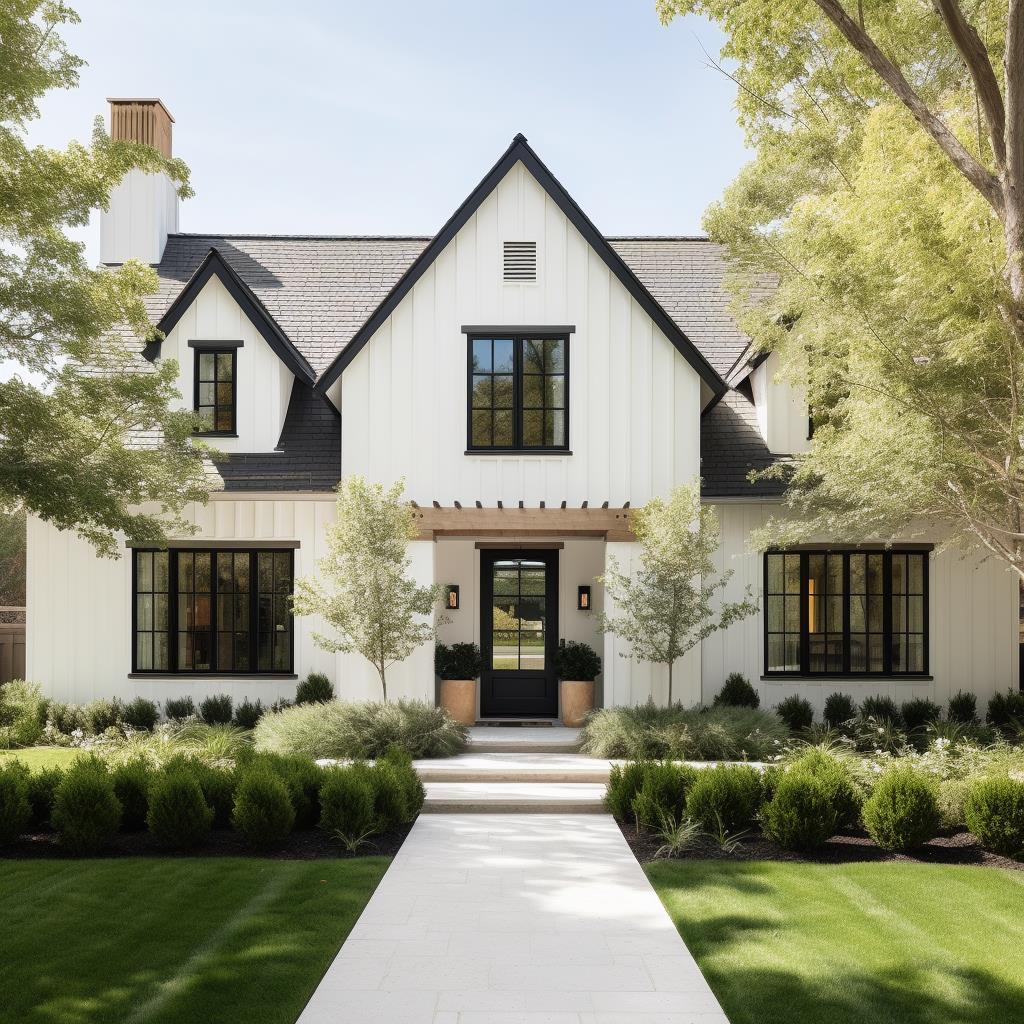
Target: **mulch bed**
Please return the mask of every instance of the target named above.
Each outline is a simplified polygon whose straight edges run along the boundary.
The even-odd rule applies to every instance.
[[[214,829],[198,849],[189,852],[170,851],[160,845],[152,834],[146,832],[120,833],[99,856],[107,858],[130,857],[192,858],[227,857],[246,857],[275,860],[349,859],[359,857],[396,854],[412,827],[412,822],[398,830],[373,838],[355,854],[347,852],[339,842],[320,829],[294,831],[281,848],[265,853],[253,851],[245,842],[241,834],[231,829]],[[0,859],[29,859],[52,858],[74,859],[64,852],[58,844],[56,835],[51,830],[20,836],[15,842],[0,846]]]
[[[712,840],[702,841],[700,845],[684,853],[676,859],[724,860],[737,861],[766,860],[826,864],[862,862],[905,862],[988,867],[1024,870],[1024,863],[984,851],[971,834],[965,831],[937,837],[912,854],[892,853],[879,848],[864,831],[853,831],[832,837],[819,852],[804,854],[785,849],[758,833],[742,838],[734,852],[725,852]],[[617,822],[638,861],[642,864],[654,862],[656,852],[663,844],[656,834],[636,830],[635,825]]]

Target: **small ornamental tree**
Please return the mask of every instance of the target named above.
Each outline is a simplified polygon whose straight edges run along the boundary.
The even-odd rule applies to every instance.
[[[624,574],[611,556],[601,582],[616,611],[611,615],[601,613],[600,630],[617,635],[630,645],[632,657],[668,666],[668,703],[672,703],[674,662],[705,638],[758,610],[748,587],[742,602],[715,601],[732,576],[732,571],[720,572],[713,560],[720,538],[717,516],[711,508],[701,504],[697,485],[675,488],[668,500],[654,499],[632,515],[632,528],[640,546],[639,567],[633,575]]]
[[[402,480],[385,490],[382,485],[369,483],[359,476],[343,478],[338,487],[337,519],[327,530],[329,554],[319,562],[321,577],[298,579],[293,605],[297,615],[320,615],[335,630],[334,637],[314,632],[314,641],[327,651],[362,654],[378,672],[384,698],[387,702],[386,669],[410,656],[416,648],[434,638],[435,628],[429,618],[443,591],[442,585],[422,586],[409,578],[408,542],[417,536],[411,507],[401,500],[404,488]]]

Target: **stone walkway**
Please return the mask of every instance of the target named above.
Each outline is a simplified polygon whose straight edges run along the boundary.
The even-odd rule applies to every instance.
[[[610,815],[535,814],[422,815],[298,1021],[305,1024],[729,1024],[726,1017]]]

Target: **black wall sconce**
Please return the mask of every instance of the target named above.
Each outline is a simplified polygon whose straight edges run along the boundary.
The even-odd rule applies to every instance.
[[[591,585],[579,585],[578,591],[577,609],[583,611],[591,611]]]
[[[457,610],[460,606],[460,589],[458,585],[449,585],[447,589],[446,606],[448,610]]]

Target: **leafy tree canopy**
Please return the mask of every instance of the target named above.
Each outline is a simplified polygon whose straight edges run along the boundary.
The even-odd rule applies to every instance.
[[[189,530],[182,516],[186,503],[207,499],[202,450],[192,442],[193,414],[169,411],[169,403],[178,398],[174,360],[139,373],[141,340],[154,332],[141,298],[157,286],[153,269],[133,261],[113,271],[89,267],[82,246],[67,231],[87,224],[91,210],[107,206],[112,191],[131,168],[167,173],[183,198],[191,194],[186,165],[143,145],[111,140],[98,117],[89,146],[72,141],[64,151],[26,144],[26,127],[39,116],[38,101],[48,90],[76,88],[83,61],[67,49],[58,29],[78,22],[77,14],[60,2],[10,0],[0,6],[0,269],[0,362],[13,362],[20,371],[0,385],[0,508],[21,507],[63,529],[74,529],[106,555],[116,555],[115,534],[122,531],[132,542],[159,542],[169,528]]]
[[[756,156],[706,215],[706,228],[732,255],[742,324],[759,348],[779,351],[785,376],[806,387],[815,425],[812,452],[798,460],[789,491],[790,514],[768,532],[774,540],[795,540],[817,533],[839,538],[888,540],[938,522],[957,539],[982,543],[1024,576],[1024,544],[1021,401],[1024,396],[1024,6],[1017,0],[933,0],[657,0],[662,20],[693,12],[708,15],[727,31],[723,68],[737,83],[737,117]],[[779,286],[765,299],[763,286],[766,272]]]

